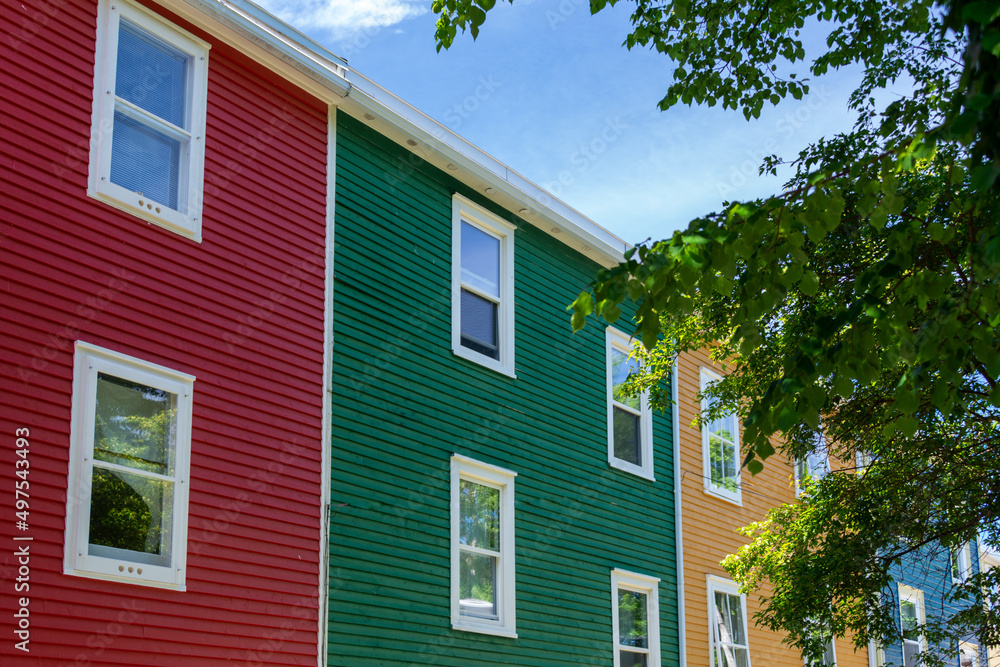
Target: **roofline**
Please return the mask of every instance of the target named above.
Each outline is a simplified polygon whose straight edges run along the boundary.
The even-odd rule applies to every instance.
[[[446,171],[479,193],[604,266],[620,263],[629,244],[506,165],[355,70],[349,68],[344,60],[249,0],[155,0],[161,5],[197,26],[212,33],[326,103],[343,108],[428,162]]]
[[[358,72],[352,69],[348,74],[352,87],[342,105],[345,110],[354,112],[366,122],[398,142],[406,144],[409,150],[461,180],[481,194],[510,210],[526,221],[605,266],[612,266],[622,261],[629,244],[511,168]],[[405,136],[417,140],[416,147],[405,140]]]

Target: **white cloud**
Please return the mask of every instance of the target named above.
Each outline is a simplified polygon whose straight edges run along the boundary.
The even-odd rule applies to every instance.
[[[390,26],[427,13],[429,4],[426,0],[257,0],[264,8],[284,21],[305,32],[314,34],[318,31],[328,31],[333,40],[344,40],[361,31],[369,32]]]

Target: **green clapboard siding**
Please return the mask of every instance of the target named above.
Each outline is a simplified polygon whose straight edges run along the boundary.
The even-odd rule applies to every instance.
[[[340,112],[337,131],[332,484],[332,513],[330,555],[329,664],[351,666],[442,665],[529,665],[541,667],[612,665],[610,570],[616,567],[661,578],[659,597],[663,665],[677,665],[678,646],[671,424],[664,414],[654,418],[655,483],[612,468],[607,463],[605,336],[599,325],[571,335],[566,307],[599,269],[595,263],[460,185],[456,180]],[[454,452],[517,471],[515,510],[517,640],[452,630],[450,622],[449,459]],[[452,193],[459,192],[519,226],[515,235],[516,380],[452,355],[450,344]]]

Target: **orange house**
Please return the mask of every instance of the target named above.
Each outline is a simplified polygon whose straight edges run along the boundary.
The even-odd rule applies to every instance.
[[[793,463],[777,454],[766,462],[764,471],[756,476],[740,470],[740,429],[736,416],[717,419],[699,429],[696,418],[707,405],[700,398],[701,389],[724,374],[724,369],[712,362],[707,350],[681,354],[677,361],[676,412],[680,499],[679,518],[683,567],[682,664],[693,667],[802,667],[805,663],[800,651],[782,642],[782,635],[754,625],[754,615],[760,608],[756,594],[741,595],[720,562],[748,541],[736,529],[763,518],[770,508],[796,500]],[[835,664],[839,667],[869,667],[867,651],[855,652],[849,640],[832,641],[821,665]]]

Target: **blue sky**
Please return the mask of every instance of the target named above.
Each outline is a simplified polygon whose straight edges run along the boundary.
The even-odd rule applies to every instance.
[[[615,234],[632,243],[667,237],[695,217],[720,209],[722,201],[762,197],[781,190],[782,179],[757,176],[762,156],[774,153],[791,158],[807,143],[850,127],[853,122],[846,101],[856,82],[856,72],[842,71],[813,82],[809,96],[766,109],[758,120],[747,122],[741,113],[703,107],[676,107],[664,113],[656,108],[671,79],[672,63],[665,56],[643,49],[628,51],[621,45],[630,30],[628,2],[591,16],[588,0],[516,0],[514,5],[499,1],[475,42],[468,33],[459,35],[451,49],[436,54],[429,0],[258,0],[264,7],[347,60],[349,65],[549,191]]]

